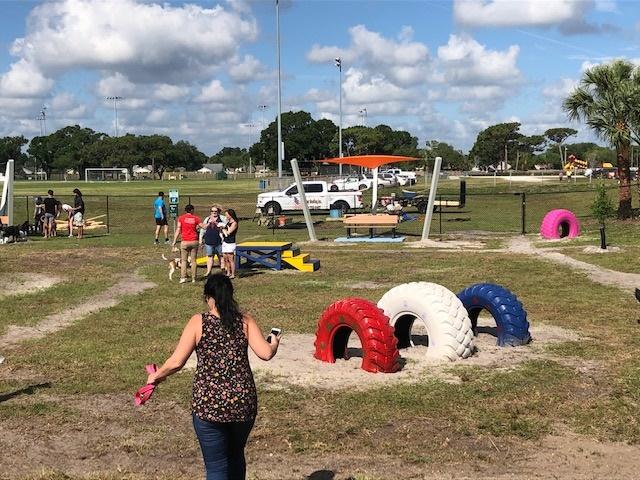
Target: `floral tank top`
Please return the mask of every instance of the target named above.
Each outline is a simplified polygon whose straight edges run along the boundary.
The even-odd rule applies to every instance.
[[[227,329],[219,318],[209,313],[202,313],[202,336],[196,347],[197,367],[193,383],[192,412],[200,419],[211,422],[224,422],[247,421],[255,418],[257,414],[257,393],[248,357],[248,341],[244,333],[241,323],[232,330]]]

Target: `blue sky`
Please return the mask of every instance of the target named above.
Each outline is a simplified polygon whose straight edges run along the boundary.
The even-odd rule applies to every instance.
[[[560,106],[587,67],[620,57],[640,64],[640,9],[637,2],[553,0],[367,1],[308,1],[280,0],[283,110],[308,110],[316,119],[329,118],[338,124],[340,81],[333,57],[342,57],[343,126],[384,124],[408,130],[421,141],[440,139],[467,152],[481,128],[504,121],[521,121],[524,133],[541,133],[548,128],[570,125]],[[0,5],[0,135],[25,135],[28,139],[40,133],[39,113],[46,104],[47,132],[73,123],[114,134],[113,104],[104,97],[116,95],[124,98],[118,102],[119,133],[165,134],[192,142],[209,155],[226,146],[245,146],[256,140],[262,121],[273,121],[277,111],[275,1],[173,2],[154,3],[131,0],[64,0],[53,2],[2,1]],[[593,140],[590,133],[574,123],[580,134],[576,140]],[[262,113],[257,105],[268,106]]]

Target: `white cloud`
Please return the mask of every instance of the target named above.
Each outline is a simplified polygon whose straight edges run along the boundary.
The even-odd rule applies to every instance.
[[[0,96],[17,98],[38,97],[46,95],[54,83],[52,79],[45,77],[33,63],[24,59],[22,59],[11,65],[10,70],[4,74],[0,76]]]
[[[542,93],[543,97],[551,99],[564,99],[577,87],[579,83],[577,79],[565,78],[561,78],[559,81],[547,86],[543,88]]]
[[[51,112],[55,112],[55,116],[59,119],[63,118],[68,120],[84,118],[87,116],[88,110],[87,105],[79,102],[77,98],[72,94],[67,92],[62,92],[53,97],[49,103],[49,109]]]
[[[163,84],[159,84],[154,87],[153,94],[154,98],[163,101],[168,102],[172,102],[183,98],[189,94],[189,88],[185,86],[177,85]]]
[[[583,6],[581,2],[573,0],[521,0],[517,1],[509,0],[455,0],[453,9],[455,21],[465,26],[482,27],[544,26],[559,24],[576,18],[581,15]]]
[[[239,12],[216,6],[208,9],[189,4],[178,7],[125,0],[66,0],[59,2],[45,3],[34,8],[29,17],[26,36],[13,42],[11,53],[35,65],[46,75],[54,75],[77,68],[97,69],[121,73],[135,82],[150,82],[158,80],[198,78],[209,73],[212,66],[219,65],[236,54],[239,44],[256,39],[257,27],[255,19],[245,18]]]
[[[346,73],[343,83],[344,96],[348,103],[358,105],[366,105],[374,103],[382,103],[397,100],[405,100],[410,96],[410,92],[397,86],[390,82],[383,75],[375,75],[368,78],[362,71],[351,67]]]
[[[264,65],[257,59],[251,55],[245,55],[243,59],[239,60],[238,58],[233,59],[228,71],[228,73],[231,79],[238,83],[245,83],[259,79],[264,77],[265,71]]]
[[[202,88],[200,94],[196,97],[196,101],[201,102],[223,103],[231,101],[232,97],[230,93],[226,91],[220,80],[214,79],[209,84]]]
[[[380,33],[368,30],[363,24],[349,28],[351,39],[351,45],[345,49],[339,47],[314,45],[307,55],[307,59],[314,63],[333,63],[335,57],[342,58],[343,71],[353,65],[357,65],[364,70],[370,70],[383,75],[392,82],[400,86],[409,87],[423,82],[427,74],[427,69],[430,58],[428,47],[423,43],[412,41],[413,30],[405,26],[400,32],[397,40],[383,37]]]
[[[168,117],[168,112],[163,109],[154,109],[150,111],[146,118],[146,123],[155,124],[160,124],[164,122]]]
[[[441,62],[444,69],[444,78],[446,82],[458,85],[465,84],[477,85],[512,84],[521,82],[521,74],[517,66],[517,60],[520,48],[516,45],[512,45],[505,51],[489,50],[472,38],[466,35],[451,35],[447,44],[438,48],[438,58]]]

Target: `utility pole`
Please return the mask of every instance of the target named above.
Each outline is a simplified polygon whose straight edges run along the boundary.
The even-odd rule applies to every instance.
[[[339,70],[339,140],[339,158],[343,158],[342,145],[342,63],[340,57],[336,57],[334,60],[336,66]],[[339,164],[339,175],[342,176],[342,164]],[[376,179],[373,180],[376,181]]]
[[[282,108],[281,91],[281,67],[280,44],[280,30],[279,7],[279,0],[276,0],[276,15],[277,37],[277,59],[278,81],[278,104],[277,127],[277,158],[278,178],[282,178],[282,162],[283,158],[282,145],[282,136],[281,113]]]
[[[122,100],[124,98],[120,96],[109,96],[105,98],[108,100],[113,100],[114,110],[114,125],[115,137],[118,137],[118,121],[117,108],[117,104],[118,100]]]

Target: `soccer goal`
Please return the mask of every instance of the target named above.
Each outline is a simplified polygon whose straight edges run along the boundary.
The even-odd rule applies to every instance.
[[[114,168],[85,168],[85,182],[100,181],[123,181],[128,182],[130,179],[129,170],[126,168],[112,167]]]
[[[7,163],[5,175],[0,174],[0,182],[2,185],[0,201],[0,216],[3,224],[10,225],[14,225],[13,204],[13,193],[14,171],[14,159],[9,159]]]

